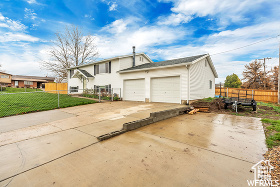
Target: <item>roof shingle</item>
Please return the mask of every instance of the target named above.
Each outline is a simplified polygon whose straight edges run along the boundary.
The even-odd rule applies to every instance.
[[[92,75],[85,70],[79,69],[78,70],[83,73],[86,77],[94,77]]]
[[[134,70],[149,69],[150,68],[166,66],[179,64],[184,63],[192,62],[208,54],[202,54],[204,55],[200,55],[188,57],[176,59],[164,61],[156,62],[152,63],[148,63],[133,67],[121,70],[119,72],[129,71]]]

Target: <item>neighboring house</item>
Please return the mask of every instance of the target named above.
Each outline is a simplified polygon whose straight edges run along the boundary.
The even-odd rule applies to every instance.
[[[218,76],[210,56],[206,54],[183,58],[158,62],[154,62],[144,53],[134,53],[131,55],[121,56],[103,60],[89,64],[69,68],[68,77],[68,87],[77,87],[80,89],[90,89],[97,88],[100,86],[106,86],[107,89],[114,88],[120,88],[123,100],[137,101],[154,102],[181,103],[185,101],[193,100],[208,97],[214,97],[215,93],[215,80]],[[79,93],[83,92],[79,89]]]
[[[11,84],[11,79],[12,75],[7,73],[1,72],[0,73],[0,85],[3,86],[7,86]]]
[[[45,87],[45,83],[52,82],[54,82],[55,78],[53,77],[45,77],[31,76],[13,75],[12,74],[12,79],[11,86],[13,87],[17,87],[21,88],[25,87],[36,88],[43,88]]]

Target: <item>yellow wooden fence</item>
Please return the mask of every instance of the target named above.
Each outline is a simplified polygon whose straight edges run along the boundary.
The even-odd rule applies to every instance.
[[[46,83],[45,86],[45,91],[47,91],[49,93],[58,93],[59,90],[59,94],[67,94],[67,92],[68,84],[66,83]]]
[[[270,90],[264,90],[250,89],[232,88],[222,88],[216,87],[215,90],[215,95],[220,95],[224,97],[237,97],[244,98],[247,94],[247,98],[251,98],[253,92],[253,96],[256,101],[262,102],[277,103],[278,101],[278,91]]]

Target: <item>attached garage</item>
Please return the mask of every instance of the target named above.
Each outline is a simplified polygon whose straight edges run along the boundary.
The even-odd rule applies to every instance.
[[[124,100],[133,101],[145,101],[145,79],[133,79],[131,80],[124,80],[123,87],[124,85],[124,92],[123,90],[124,96]]]
[[[151,92],[151,102],[157,102],[176,103],[181,103],[180,84],[180,76],[176,76],[174,77],[165,77],[155,78],[151,78],[151,88],[150,86]]]

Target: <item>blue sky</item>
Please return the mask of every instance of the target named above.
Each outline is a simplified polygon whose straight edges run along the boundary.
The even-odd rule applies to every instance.
[[[267,62],[268,68],[277,64],[279,37],[248,47],[222,54],[215,54],[233,49],[271,37],[275,37],[280,34],[280,0],[168,0],[123,0],[119,1],[95,0],[1,0],[0,5],[0,63],[5,71],[13,74],[50,76],[52,74],[41,69],[39,61],[48,59],[47,51],[53,45],[50,41],[54,39],[54,33],[62,30],[67,25],[72,24],[82,27],[84,32],[95,36],[100,59],[132,53],[131,47],[135,44],[137,52],[144,52],[155,61],[159,61],[207,53],[213,54],[212,59],[219,75],[217,82],[224,80],[227,75],[235,73],[241,76],[244,65],[253,60],[268,57],[273,57]]]

